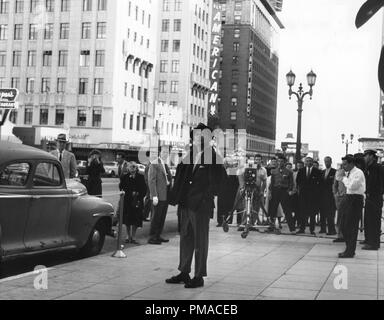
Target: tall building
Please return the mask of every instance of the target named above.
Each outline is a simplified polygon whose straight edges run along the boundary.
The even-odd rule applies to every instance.
[[[279,31],[283,26],[269,2],[265,0],[219,0],[222,6],[222,55],[220,88],[219,117],[220,127],[224,129],[246,130],[247,134],[246,142],[248,155],[259,153],[267,157],[271,156],[275,152],[278,74],[279,61],[277,49],[279,35]]]
[[[118,150],[135,153],[144,141],[154,114],[154,89],[157,45],[158,11],[159,0],[2,0],[0,11],[0,86],[18,88],[20,92],[19,101],[21,107],[10,115],[10,119],[16,126],[14,132],[28,144],[39,145],[43,139],[51,140],[64,131],[68,133],[73,148],[81,157],[85,157],[89,149],[98,148],[112,153]]]
[[[210,43],[211,39],[210,30],[212,22],[211,12],[213,0],[156,0],[162,4],[160,9],[158,59],[156,71],[155,101],[163,111],[156,112],[155,127],[160,134],[162,142],[175,145],[180,144],[188,140],[190,128],[201,122],[207,123],[208,113],[208,94],[210,86],[209,76],[210,60]]]

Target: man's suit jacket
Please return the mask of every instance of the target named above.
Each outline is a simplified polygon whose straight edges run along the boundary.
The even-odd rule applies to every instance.
[[[152,201],[155,196],[161,201],[168,201],[168,192],[171,185],[167,186],[167,178],[170,184],[172,184],[172,175],[169,169],[168,165],[164,164],[166,173],[160,159],[158,159],[152,162],[149,168],[148,179],[148,185],[150,192],[150,197]]]
[[[299,170],[297,177],[297,185],[299,193],[299,197],[304,200],[309,204],[318,205],[320,200],[321,185],[321,181],[322,173],[319,169],[313,168],[309,177],[307,177],[307,167]]]
[[[320,205],[322,208],[332,210],[336,210],[335,197],[334,199],[333,188],[336,175],[336,169],[332,168],[331,169],[327,177],[325,176],[326,174],[326,170],[322,170],[321,181],[321,196]]]
[[[63,151],[62,159],[61,163],[63,168],[65,178],[68,179],[72,179],[76,177],[77,170],[77,166],[76,159],[74,154],[66,150]],[[59,150],[55,150],[50,153],[54,156],[59,160]]]
[[[171,199],[170,203],[173,205],[179,205],[183,207],[187,207],[199,214],[206,214],[213,218],[214,208],[214,196],[218,194],[219,186],[225,170],[221,160],[220,162],[218,156],[213,148],[207,148],[201,155],[201,159],[204,159],[204,154],[207,152],[212,152],[212,163],[206,164],[202,160],[200,164],[194,165],[189,152],[182,162],[178,165],[173,188],[172,187]]]

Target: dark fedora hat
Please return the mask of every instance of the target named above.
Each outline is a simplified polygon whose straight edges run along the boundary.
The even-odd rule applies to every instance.
[[[372,149],[369,149],[364,151],[364,156],[368,155],[377,156],[377,151]]]
[[[101,151],[100,151],[96,149],[95,149],[91,151],[89,155],[90,158],[92,156],[95,155],[101,156],[102,155]]]
[[[355,24],[358,29],[362,26],[374,16],[384,5],[384,0],[367,0],[362,6],[357,14]]]
[[[66,134],[59,134],[57,138],[57,141],[60,142],[66,142],[66,143],[68,142]]]

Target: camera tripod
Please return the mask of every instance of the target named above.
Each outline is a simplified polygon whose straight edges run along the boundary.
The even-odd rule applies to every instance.
[[[245,210],[236,213],[236,215],[242,215],[241,221],[244,226],[244,230],[242,232],[241,236],[244,240],[248,237],[250,230],[259,231],[253,227],[253,215],[258,215],[261,208],[265,216],[269,216],[268,215],[263,203],[263,195],[260,194],[259,190],[247,186],[244,190],[240,191],[240,196],[238,200],[235,204],[231,212],[228,216],[224,217],[223,225],[222,226],[225,233],[229,232],[229,221],[231,221],[235,215],[234,212],[240,201],[245,201]],[[253,207],[257,208],[259,210],[254,210]]]

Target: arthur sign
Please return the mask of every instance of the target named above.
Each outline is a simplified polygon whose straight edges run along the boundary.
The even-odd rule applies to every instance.
[[[13,109],[17,108],[17,97],[18,99],[19,91],[16,89],[0,89],[0,109]]]
[[[209,94],[209,116],[214,117],[218,117],[217,107],[218,109],[218,97],[219,91],[218,84],[219,86],[220,63],[220,57],[221,35],[221,30],[222,26],[221,17],[221,6],[215,2],[213,5],[213,18],[211,34],[212,34],[212,48],[211,57],[210,74],[211,86]]]

